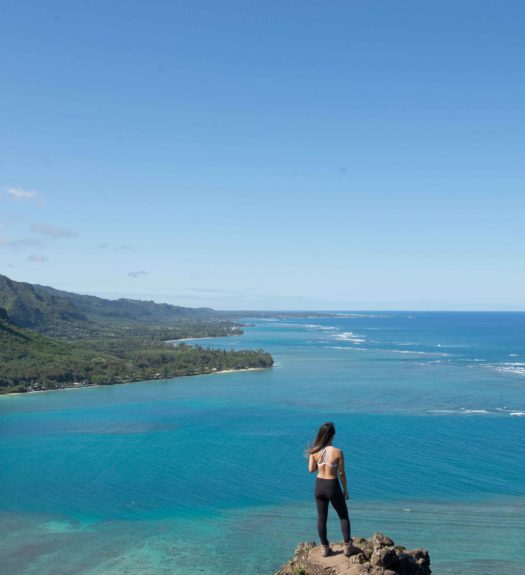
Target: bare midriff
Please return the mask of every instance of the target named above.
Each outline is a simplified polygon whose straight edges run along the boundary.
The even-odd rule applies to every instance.
[[[339,469],[336,467],[323,466],[320,468],[318,468],[318,472],[317,477],[321,479],[337,479],[338,475],[337,470]]]

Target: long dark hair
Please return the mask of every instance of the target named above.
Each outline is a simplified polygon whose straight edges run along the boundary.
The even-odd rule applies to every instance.
[[[333,422],[326,422],[320,427],[312,446],[306,449],[307,454],[313,454],[319,451],[328,445],[331,440],[334,436],[336,431]]]

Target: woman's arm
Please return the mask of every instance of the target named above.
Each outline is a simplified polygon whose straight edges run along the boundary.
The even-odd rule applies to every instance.
[[[347,485],[347,481],[345,472],[344,459],[344,455],[342,450],[341,449],[341,454],[339,459],[338,468],[340,478],[343,488],[345,499],[348,499],[349,497]]]
[[[318,466],[313,454],[310,454],[309,458],[308,467],[310,473],[314,473],[317,470]]]

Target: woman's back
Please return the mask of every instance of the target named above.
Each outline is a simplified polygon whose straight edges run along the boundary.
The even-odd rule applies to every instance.
[[[331,445],[328,445],[313,455],[313,457],[317,465],[318,471],[318,477],[322,479],[336,479],[338,475],[338,470],[341,459],[341,450]]]

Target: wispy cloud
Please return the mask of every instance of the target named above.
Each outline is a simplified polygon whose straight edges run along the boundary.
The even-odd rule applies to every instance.
[[[16,200],[27,201],[35,200],[39,195],[38,191],[32,190],[27,190],[20,187],[7,187],[6,190],[7,194]]]
[[[23,238],[14,240],[10,240],[6,238],[0,238],[0,247],[7,247],[15,249],[18,249],[30,247],[42,247],[42,241],[37,239],[31,238]]]
[[[27,260],[33,262],[42,263],[48,261],[49,258],[41,254],[32,254],[28,256]]]
[[[128,273],[127,275],[128,277],[137,278],[143,276],[148,275],[148,272],[144,270],[141,270],[137,271],[133,271]]]
[[[102,242],[96,245],[96,247],[100,249],[108,249],[127,250],[131,250],[135,249],[131,246],[127,245],[118,245],[116,246],[107,242]]]
[[[31,230],[36,233],[52,238],[69,237],[74,237],[76,234],[72,231],[65,228],[58,227],[50,224],[42,223],[35,223],[31,225]]]

